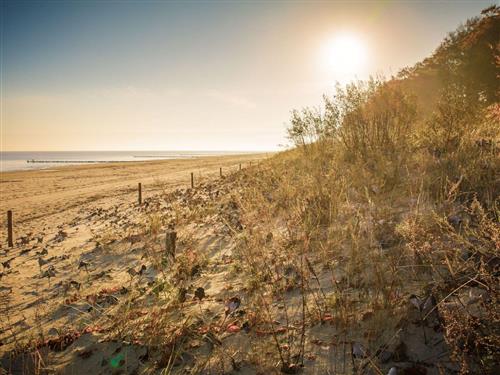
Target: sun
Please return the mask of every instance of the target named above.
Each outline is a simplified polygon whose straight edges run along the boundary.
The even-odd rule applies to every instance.
[[[362,39],[355,34],[351,33],[342,33],[334,36],[325,43],[323,53],[322,60],[328,70],[339,80],[352,79],[361,74],[366,63],[367,55],[366,47]]]

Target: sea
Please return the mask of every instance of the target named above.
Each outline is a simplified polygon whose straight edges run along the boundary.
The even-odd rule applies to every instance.
[[[16,151],[12,152],[0,152],[0,172],[22,170],[43,169],[52,168],[58,166],[85,164],[93,164],[117,162],[126,162],[177,159],[184,159],[208,156],[216,156],[229,155],[248,154],[253,152],[219,151],[54,151]]]

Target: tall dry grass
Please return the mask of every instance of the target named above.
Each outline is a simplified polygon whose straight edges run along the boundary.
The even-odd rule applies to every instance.
[[[286,335],[273,334],[269,344],[274,345],[282,372],[290,373],[304,365],[304,358],[314,325],[334,321],[336,338],[351,345],[361,342],[374,354],[386,347],[398,330],[397,324],[405,314],[409,296],[414,294],[435,299],[452,357],[459,364],[462,372],[491,371],[497,365],[499,333],[495,326],[498,319],[500,230],[498,225],[499,169],[499,105],[479,105],[462,95],[460,86],[450,86],[443,90],[435,110],[431,114],[416,106],[415,98],[392,82],[372,81],[339,88],[335,97],[325,99],[324,109],[293,111],[289,136],[297,147],[275,157],[243,179],[245,193],[240,198],[244,224],[239,255],[258,309],[274,334],[273,321],[286,322]],[[446,309],[448,304],[456,301],[462,291],[474,286],[488,293],[479,316],[472,315],[465,309]],[[385,371],[375,357],[364,358],[360,364],[347,352],[345,372],[350,372],[369,367],[377,374]]]

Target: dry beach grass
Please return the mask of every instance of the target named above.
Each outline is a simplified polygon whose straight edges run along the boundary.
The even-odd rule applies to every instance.
[[[228,174],[238,170],[240,163],[244,166],[262,159],[266,155],[240,155],[186,160],[131,163],[111,165],[66,167],[50,170],[2,173],[2,210],[12,209],[14,213],[14,227],[15,245],[12,249],[6,246],[6,231],[2,231],[2,242],[1,303],[2,315],[0,352],[5,353],[32,339],[38,339],[51,326],[57,325],[60,330],[84,312],[72,306],[68,311],[58,311],[77,293],[83,293],[86,283],[94,292],[130,283],[134,264],[139,261],[140,255],[128,252],[146,231],[157,233],[164,223],[165,218],[160,218],[161,211],[152,211],[152,200],[190,184],[190,172],[194,171],[196,185],[219,177],[219,168],[223,168],[223,173]],[[137,181],[141,181],[143,185],[143,208],[137,205]],[[107,248],[107,245],[124,238],[124,243]],[[107,251],[103,254],[99,252],[105,247]]]
[[[191,189],[186,187],[158,189],[146,196],[141,206],[134,202],[135,192],[126,196],[128,200],[106,206],[82,205],[79,217],[39,244],[36,236],[15,247],[21,252],[4,271],[3,279],[13,284],[2,290],[2,307],[7,319],[2,328],[2,366],[13,373],[103,373],[174,373],[227,374],[306,373],[310,374],[357,373],[385,374],[392,368],[403,374],[455,373],[461,368],[459,355],[474,370],[494,366],[497,335],[489,322],[497,322],[496,263],[498,228],[479,207],[462,207],[451,196],[447,203],[438,205],[421,190],[407,190],[407,183],[394,190],[371,183],[367,192],[363,179],[356,179],[361,169],[345,164],[336,171],[317,170],[326,148],[320,147],[284,153],[233,172],[221,179],[214,176]],[[488,333],[477,337],[485,364],[477,363],[477,351],[463,352],[465,342],[459,338],[465,332]],[[177,234],[176,255],[166,251],[165,234],[174,229]],[[487,324],[480,331],[460,324]],[[466,256],[455,251],[456,246],[465,246]],[[425,250],[429,245],[440,250],[432,253]],[[470,221],[454,223],[454,216]],[[54,265],[54,277],[45,277]],[[477,243],[471,252],[470,241]]]
[[[431,57],[387,81],[375,79],[339,87],[333,97],[325,97],[322,107],[292,112],[289,135],[296,148],[269,157],[245,156],[203,160],[202,176],[212,175],[189,187],[189,175],[198,161],[158,162],[129,166],[84,167],[37,174],[32,182],[28,174],[5,174],[3,210],[15,204],[18,235],[15,249],[2,248],[1,327],[1,365],[5,373],[66,374],[386,374],[390,375],[497,374],[500,368],[500,308],[500,106],[493,67],[498,67],[500,9],[494,5],[447,37]],[[135,188],[138,181],[146,185],[143,204],[137,204]],[[33,193],[13,188],[22,178]],[[220,179],[218,167],[234,166]]]

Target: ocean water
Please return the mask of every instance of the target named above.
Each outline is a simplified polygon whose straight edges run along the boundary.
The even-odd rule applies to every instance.
[[[9,171],[51,168],[59,166],[96,163],[119,162],[126,162],[152,160],[177,159],[182,159],[206,156],[214,156],[243,154],[246,152],[216,151],[61,151],[55,152],[35,151],[31,152],[17,151],[15,152],[0,152],[0,172]]]

